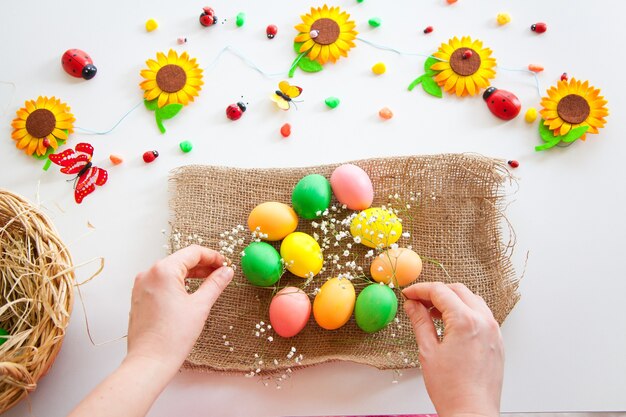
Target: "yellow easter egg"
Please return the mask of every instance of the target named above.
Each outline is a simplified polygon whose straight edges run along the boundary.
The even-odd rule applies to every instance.
[[[499,13],[497,16],[497,21],[499,25],[504,25],[510,22],[511,21],[511,17],[509,13],[503,12],[504,13]]]
[[[344,278],[332,278],[323,284],[314,300],[313,307],[314,318],[320,327],[329,330],[334,330],[340,328],[348,322],[354,309],[356,295],[354,287],[348,279]]]
[[[387,247],[397,242],[401,236],[402,232],[402,226],[401,221],[392,211],[378,207],[374,207],[362,211],[352,220],[350,228],[351,234],[356,241],[371,248],[382,248]]]
[[[294,232],[285,237],[281,244],[280,253],[284,261],[286,269],[293,274],[302,278],[306,278],[317,275],[320,271],[323,265],[323,255],[320,247],[316,240],[311,236],[305,233],[299,232]]]
[[[158,23],[157,21],[153,19],[146,20],[145,27],[148,32],[151,32],[158,28]]]
[[[527,123],[533,123],[537,118],[537,111],[536,109],[531,107],[531,108],[528,109],[525,114],[525,119]]]
[[[378,282],[382,282],[386,284],[392,283],[397,287],[401,287],[409,285],[416,281],[422,271],[423,266],[420,256],[415,252],[407,248],[399,248],[395,249],[389,249],[381,253],[372,262],[370,268],[370,272],[373,279]]]
[[[377,62],[372,68],[372,72],[377,75],[381,75],[386,72],[386,65],[383,63],[381,62]]]
[[[289,234],[296,230],[298,223],[298,218],[294,210],[289,206],[279,202],[266,202],[256,206],[249,214],[248,225],[251,232],[261,233],[261,238],[270,241],[277,241],[282,239]]]

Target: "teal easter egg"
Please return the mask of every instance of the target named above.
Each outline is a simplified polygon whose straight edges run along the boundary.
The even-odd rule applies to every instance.
[[[329,208],[332,195],[332,191],[330,183],[324,176],[317,174],[312,174],[304,177],[298,182],[294,188],[292,195],[292,205],[297,214],[304,219],[314,219],[320,217],[322,212]]]
[[[379,284],[371,284],[362,290],[357,298],[355,306],[355,317],[358,327],[366,333],[374,333],[386,327],[395,317],[397,312],[398,302],[396,295],[388,286]]]
[[[244,275],[248,280],[252,284],[263,287],[270,286],[276,283],[280,278],[283,272],[283,268],[280,255],[276,249],[268,243],[262,242],[253,242],[244,249],[241,260],[241,267]]]

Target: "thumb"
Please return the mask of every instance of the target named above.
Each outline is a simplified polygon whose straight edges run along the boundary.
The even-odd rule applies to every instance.
[[[203,282],[193,295],[195,297],[202,301],[201,302],[212,306],[223,291],[228,285],[233,278],[234,272],[232,268],[228,267],[220,267],[211,273]]]
[[[409,317],[414,331],[418,347],[425,348],[432,346],[437,343],[438,340],[433,321],[427,308],[421,303],[417,301],[408,299],[404,303],[404,307],[405,311]]]

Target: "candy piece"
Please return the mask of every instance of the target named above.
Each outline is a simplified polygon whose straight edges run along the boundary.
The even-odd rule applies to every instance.
[[[504,25],[510,22],[511,21],[511,17],[509,14],[509,13],[504,12],[497,14],[497,23],[500,25]]]
[[[449,4],[453,4],[457,2],[457,0],[447,0],[448,5]]]
[[[385,73],[386,71],[386,67],[384,63],[380,62],[377,62],[372,68],[372,72],[377,75],[380,75]]]
[[[189,141],[184,141],[180,142],[179,146],[182,152],[186,153],[190,152],[193,148],[193,146],[191,142]]]
[[[158,28],[158,24],[156,20],[152,19],[146,20],[145,27],[148,32],[151,32]]]
[[[388,107],[384,107],[379,111],[379,115],[382,119],[387,120],[391,119],[393,117],[393,113]]]
[[[423,32],[426,34],[428,34],[432,32],[434,31],[432,30],[434,30],[432,26],[427,26],[424,30]]]
[[[539,22],[532,25],[531,26],[531,30],[539,34],[543,33],[547,31],[547,27],[546,23],[540,22]]]
[[[365,0],[356,0],[358,4],[359,3],[361,3]]]
[[[568,79],[568,74],[565,72],[561,75],[560,80],[563,81],[567,81]]]
[[[237,14],[236,19],[236,25],[237,27],[241,27],[245,24],[245,20],[246,16],[244,12],[241,12]]]
[[[519,162],[515,160],[510,160],[507,162],[512,168],[516,168],[519,167]]]
[[[332,96],[325,99],[325,103],[329,108],[333,109],[339,106],[340,103],[340,99]]]
[[[150,163],[154,161],[159,155],[158,151],[154,150],[152,151],[146,151],[143,155],[143,159],[145,163]]]
[[[122,163],[123,162],[123,158],[117,155],[111,154],[109,157],[110,160],[113,165],[118,165]]]
[[[276,36],[278,29],[276,25],[275,25],[272,24],[267,26],[266,31],[267,38],[272,39]]]
[[[531,108],[528,109],[525,114],[525,119],[527,123],[533,123],[537,118],[537,114],[538,114],[536,109],[531,107]]]
[[[187,38],[185,37],[180,37],[178,38],[177,39],[177,43],[180,45],[187,43]]]
[[[529,64],[528,67],[529,70],[536,73],[541,72],[544,70],[544,67],[543,67],[539,65],[533,64]]]
[[[368,22],[370,26],[376,28],[380,26],[382,22],[381,18],[377,17],[376,17],[369,19],[369,21]]]
[[[281,135],[286,138],[290,136],[291,132],[291,127],[289,123],[285,123],[281,128],[280,131]]]

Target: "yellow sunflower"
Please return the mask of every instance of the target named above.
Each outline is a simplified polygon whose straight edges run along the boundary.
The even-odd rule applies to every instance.
[[[589,126],[586,133],[597,134],[599,128],[603,128],[606,122],[604,118],[609,114],[605,104],[609,103],[600,95],[600,90],[589,85],[588,81],[582,82],[573,78],[569,82],[565,80],[558,82],[556,87],[552,86],[547,92],[548,96],[542,98],[541,103],[543,108],[540,112],[544,120],[543,124],[549,128],[555,136],[564,136],[571,130],[581,126]],[[585,134],[580,139],[585,140]]]
[[[438,51],[432,55],[441,60],[431,66],[431,70],[440,71],[433,79],[448,92],[454,92],[457,96],[474,95],[479,94],[480,90],[490,85],[489,79],[495,78],[494,68],[496,64],[495,58],[491,58],[492,51],[488,48],[483,48],[483,43],[479,40],[473,41],[468,35],[459,40],[456,36],[446,43],[442,43]]]
[[[17,116],[11,124],[13,128],[12,137],[16,142],[16,147],[29,155],[45,156],[48,151],[56,151],[59,145],[68,139],[68,134],[73,132],[74,117],[70,112],[70,107],[54,97],[49,98],[40,96],[35,100],[26,101],[25,106],[17,111]]]
[[[299,49],[299,53],[307,53],[308,58],[316,61],[323,65],[328,61],[335,62],[342,56],[347,57],[347,52],[356,45],[353,41],[358,33],[354,29],[356,25],[354,21],[349,20],[350,14],[341,11],[339,7],[331,7],[325,6],[311,9],[310,13],[301,16],[303,23],[296,25],[294,28],[300,32],[293,40],[297,43],[302,43]]]
[[[144,98],[149,101],[158,99],[158,107],[160,108],[168,104],[177,103],[185,105],[194,100],[194,96],[198,96],[198,92],[203,84],[202,78],[203,74],[203,70],[199,68],[195,58],[190,59],[188,54],[184,51],[179,57],[176,51],[170,50],[167,56],[161,52],[157,53],[157,57],[156,61],[152,59],[146,61],[148,68],[141,71],[141,76],[146,79],[139,85],[144,91]]]

